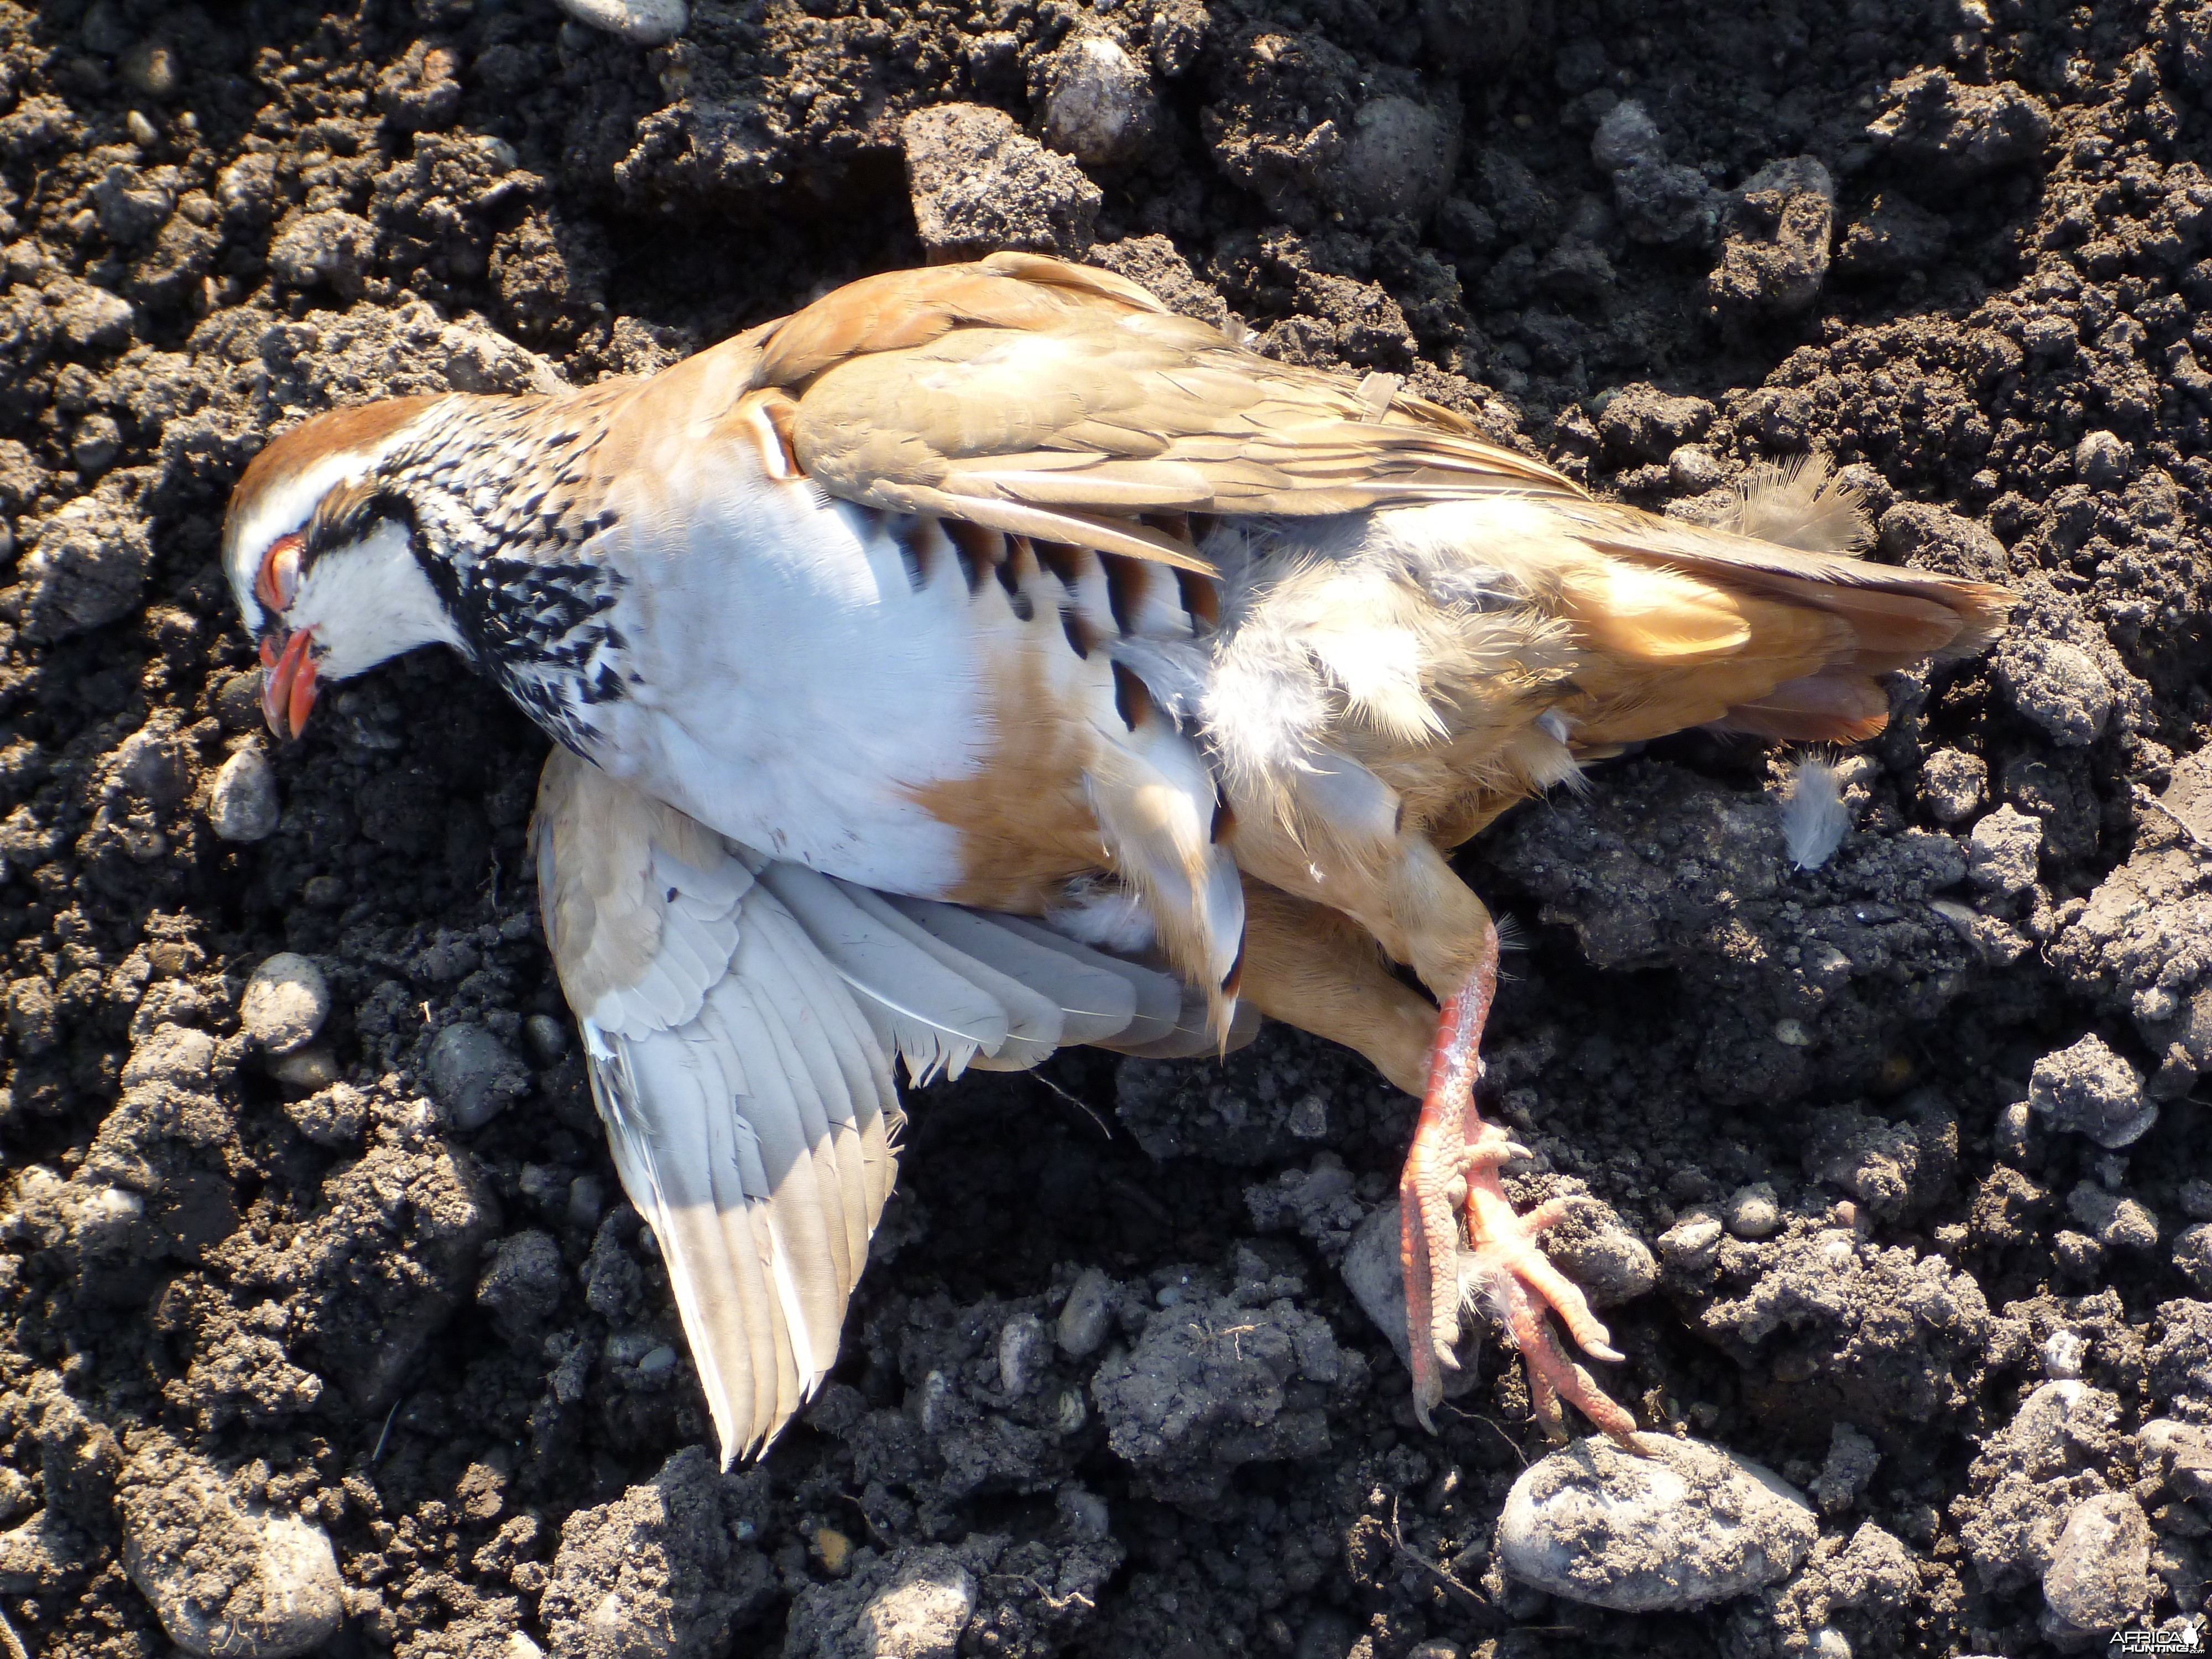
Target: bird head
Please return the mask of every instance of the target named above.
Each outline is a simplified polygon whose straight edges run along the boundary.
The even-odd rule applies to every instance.
[[[225,525],[222,555],[225,571],[243,618],[256,637],[265,674],[262,702],[269,724],[281,738],[300,735],[322,682],[346,678],[422,644],[460,641],[426,568],[413,506],[381,463],[432,400],[413,397],[320,416],[273,440],[247,468],[233,495]]]

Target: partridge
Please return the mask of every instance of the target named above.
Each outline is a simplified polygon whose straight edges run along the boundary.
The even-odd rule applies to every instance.
[[[1401,1188],[1414,1407],[1427,1423],[1468,1306],[1486,1300],[1522,1351],[1537,1413],[1556,1432],[1563,1399],[1624,1443],[1636,1425],[1551,1334],[1551,1315],[1588,1356],[1617,1361],[1604,1327],[1535,1243],[1553,1209],[1516,1215],[1498,1172],[1520,1150],[1475,1109],[1480,1042],[1497,980],[1498,928],[1444,856],[1505,809],[1625,746],[1694,726],[1814,743],[1864,738],[1887,719],[1882,672],[1979,650],[2002,624],[2002,589],[1843,557],[1859,526],[1850,499],[1819,472],[1746,501],[1732,528],[1703,526],[1601,501],[1382,374],[1358,381],[1269,361],[1104,270],[1006,253],[981,262],[869,277],[655,374],[550,396],[405,398],[321,416],[272,440],[240,479],[225,526],[225,568],[266,666],[264,707],[280,734],[298,735],[320,688],[421,645],[447,644],[505,690],[553,739],[536,830],[545,926],[626,1188],[659,1232],[726,1457],[764,1444],[822,1378],[892,1176],[896,1058],[916,1078],[969,1064],[1029,1065],[1062,1042],[1211,1053],[1263,1013],[1352,1046],[1422,1103]]]

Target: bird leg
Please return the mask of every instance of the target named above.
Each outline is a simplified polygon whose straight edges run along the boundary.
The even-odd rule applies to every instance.
[[[1542,1255],[1535,1238],[1565,1212],[1562,1200],[1547,1202],[1524,1217],[1515,1213],[1498,1178],[1502,1163],[1527,1154],[1502,1127],[1484,1121],[1474,1103],[1474,1086],[1480,1073],[1480,1042],[1497,986],[1497,932],[1486,915],[1480,954],[1460,988],[1444,998],[1431,1050],[1429,1077],[1416,1132],[1401,1180],[1401,1237],[1415,1411],[1424,1427],[1433,1430],[1430,1412],[1443,1400],[1442,1368],[1455,1369],[1462,1304],[1480,1297],[1490,1303],[1524,1358],[1534,1413],[1553,1437],[1565,1437],[1559,1401],[1565,1400],[1613,1440],[1633,1450],[1634,1419],[1600,1389],[1588,1370],[1562,1352],[1544,1315],[1555,1312],[1579,1347],[1599,1360],[1621,1361],[1581,1291]],[[1462,1219],[1474,1254],[1464,1277],[1459,1262]]]

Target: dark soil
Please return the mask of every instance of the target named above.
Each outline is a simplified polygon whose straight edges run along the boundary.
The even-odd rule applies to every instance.
[[[164,1656],[141,1516],[297,1514],[330,1536],[343,1584],[336,1656],[951,1653],[1326,1659],[1547,1653],[2022,1655],[2105,1638],[2058,1620],[2060,1528],[2092,1503],[2149,1540],[2099,1580],[2117,1620],[2160,1621],[2203,1606],[2210,1443],[2144,1422],[2212,1423],[2212,1133],[2191,1091],[2212,1061],[2212,558],[2211,5],[1894,0],[1704,5],[1601,0],[702,0],[677,45],[648,52],[567,21],[546,0],[375,0],[325,17],[313,5],[0,5],[0,933],[7,983],[0,1129],[0,1613],[32,1654]],[[1336,1272],[1353,1229],[1390,1191],[1414,1109],[1352,1056],[1279,1030],[1224,1066],[1164,1069],[1091,1054],[918,1093],[901,1185],[831,1387],[756,1471],[719,1476],[659,1263],[618,1195],[538,932],[524,830],[544,740],[448,656],[416,657],[339,690],[275,764],[283,815],[266,840],[218,841],[206,811],[215,769],[258,736],[255,666],[215,562],[226,492],[270,432],[313,410],[406,390],[514,388],[647,369],[855,276],[990,240],[1029,240],[1123,269],[1288,359],[1401,374],[1621,499],[1701,514],[1753,462],[1820,452],[1866,491],[1882,559],[2009,583],[2024,596],[2015,636],[1992,656],[1899,680],[1892,727],[1844,775],[1857,830],[1820,870],[1790,864],[1765,750],[1690,736],[1600,770],[1588,795],[1522,808],[1462,861],[1522,940],[1492,1030],[1495,1103],[1538,1153],[1520,1195],[1584,1190],[1658,1253],[1657,1288],[1607,1313],[1628,1361],[1608,1382],[1643,1418],[1759,1460],[1818,1498],[1823,1539],[1787,1581],[1701,1612],[1636,1617],[1550,1600],[1502,1578],[1489,1553],[1506,1486],[1541,1450],[1513,1358],[1492,1344],[1432,1438],[1412,1423],[1405,1372]],[[902,125],[926,105],[984,104],[1040,133],[1077,29],[1103,32],[1139,66],[1141,129],[1082,171],[980,117]],[[335,1001],[319,1046],[276,1074],[238,1027],[245,975],[280,948],[318,962]],[[528,1093],[465,1134],[423,1100],[431,1036],[467,1020],[530,1060]],[[856,1632],[866,1596],[919,1583],[960,1603],[936,1636]],[[2069,1127],[2141,1112],[2156,1126],[2116,1151]],[[217,1553],[190,1589],[213,1607],[252,1572]],[[2054,1380],[2072,1404],[2063,1435],[2025,1403]]]

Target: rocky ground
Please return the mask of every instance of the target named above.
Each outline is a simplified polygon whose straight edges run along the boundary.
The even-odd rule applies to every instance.
[[[2211,183],[2212,4],[1958,0],[1729,5],[1589,0],[760,0],[698,5],[673,45],[586,28],[542,0],[380,0],[323,17],[313,5],[0,4],[0,861],[6,986],[0,1228],[0,1651],[46,1655],[985,1656],[2032,1655],[2201,1608],[2212,1526],[2212,1196],[2197,1073],[2212,1068]],[[1644,1421],[1759,1462],[1807,1499],[1741,1595],[1689,1611],[1612,1611],[1504,1575],[1506,1488],[1542,1451],[1512,1358],[1488,1346],[1431,1437],[1412,1423],[1402,1365],[1352,1293],[1413,1109],[1352,1056],[1279,1031],[1218,1067],[1080,1055],[918,1096],[902,1182],[831,1387],[761,1467],[718,1474],[661,1267],[614,1182],[538,935],[523,836],[542,740],[446,656],[407,659],[328,697],[306,742],[271,751],[214,561],[225,492],[270,430],[311,410],[395,392],[533,387],[647,369],[858,274],[998,244],[1087,255],[1297,361],[1399,374],[1605,492],[1667,512],[1709,514],[1753,463],[1821,453],[1864,492],[1881,559],[2010,583],[2019,626],[1993,656],[1900,680],[1890,732],[1837,775],[1854,828],[1832,860],[1801,869],[1784,844],[1775,757],[1692,737],[1603,769],[1589,795],[1522,809],[1462,860],[1522,942],[1494,1025],[1494,1103],[1534,1151],[1517,1195],[1586,1194],[1558,1249],[1600,1292],[1626,1362],[1609,1380]],[[1636,1607],[1634,1532],[1586,1546],[1583,1592]],[[1702,1499],[1679,1559],[1725,1544],[1735,1499]]]

